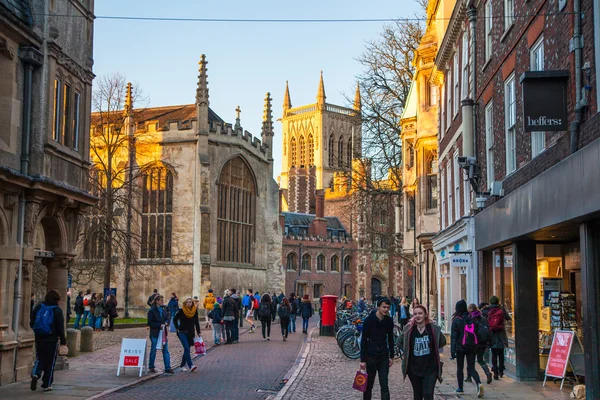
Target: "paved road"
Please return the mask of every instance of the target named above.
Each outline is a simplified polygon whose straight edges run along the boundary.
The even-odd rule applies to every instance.
[[[157,398],[162,400],[199,398],[222,399],[228,398],[247,399],[263,399],[276,393],[283,385],[282,380],[295,361],[298,354],[307,335],[298,332],[289,336],[288,341],[283,342],[280,333],[280,325],[272,325],[271,341],[263,341],[259,330],[252,334],[248,333],[241,336],[239,344],[218,346],[210,350],[207,356],[194,360],[199,369],[194,373],[176,371],[175,375],[163,375],[155,379],[104,397],[105,399],[126,400]],[[161,364],[156,363],[159,369]]]

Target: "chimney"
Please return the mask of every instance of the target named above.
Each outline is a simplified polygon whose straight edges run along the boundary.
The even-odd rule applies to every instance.
[[[325,203],[324,195],[324,191],[325,190],[321,189],[316,191],[316,217],[313,221],[313,225],[314,225],[313,229],[314,235],[323,237],[327,237],[327,222],[324,218],[324,209]]]

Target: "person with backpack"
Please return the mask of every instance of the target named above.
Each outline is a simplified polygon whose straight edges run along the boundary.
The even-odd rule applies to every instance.
[[[271,324],[272,321],[275,321],[276,311],[276,307],[269,294],[265,293],[262,297],[260,303],[258,311],[258,316],[262,326],[262,332],[263,340],[270,340]]]
[[[154,300],[157,295],[159,295],[158,291],[159,290],[155,288],[152,295],[150,295],[147,301],[147,305],[150,307],[152,307],[154,303]]]
[[[487,321],[475,303],[468,306],[468,311],[471,318],[475,323],[477,328],[477,333],[478,343],[476,349],[476,361],[482,368],[487,378],[487,384],[492,383],[492,375],[485,360],[484,355],[488,347],[490,346],[492,338],[492,334]],[[471,377],[468,373],[465,382],[471,382]]]
[[[77,296],[75,302],[74,310],[76,314],[76,319],[74,325],[74,329],[80,329],[82,318],[84,313],[83,296],[82,292],[80,291]]]
[[[474,380],[477,387],[477,397],[483,397],[484,391],[479,375],[475,368],[475,364],[476,352],[478,343],[476,322],[470,316],[467,309],[467,304],[465,300],[459,300],[456,304],[451,327],[451,359],[455,359],[457,363],[457,377],[458,387],[454,392],[460,394],[464,393],[464,369],[465,357],[467,361],[467,370],[469,375]]]
[[[147,317],[147,324],[150,329],[150,334],[151,346],[148,366],[149,372],[156,373],[155,363],[159,334],[162,330],[162,335],[168,335],[169,317],[167,308],[164,305],[164,298],[161,294],[154,297],[154,303],[152,307],[148,312]],[[165,365],[165,373],[173,374],[174,372],[170,364],[170,354],[168,348],[168,341],[165,341],[162,347],[163,360]]]
[[[37,305],[34,309],[30,316],[30,327],[33,328],[35,338],[36,360],[33,368],[30,389],[34,392],[37,388],[37,381],[42,377],[42,387],[45,392],[52,390],[53,377],[54,368],[58,350],[58,342],[62,346],[66,346],[66,339],[64,326],[65,322],[62,310],[58,305],[61,297],[58,291],[51,289],[46,295],[43,303]]]
[[[88,320],[87,320],[90,315],[90,305],[92,300],[92,296],[90,288],[86,290],[86,294],[87,295],[83,296],[83,300],[84,312],[82,326],[86,326],[86,321],[89,325],[91,322],[91,317],[89,322]]]
[[[292,308],[290,304],[288,299],[284,297],[280,306],[278,310],[278,314],[280,319],[280,325],[283,338],[283,341],[286,341],[288,336],[288,328],[290,323],[290,319]]]
[[[212,321],[213,337],[215,345],[220,345],[225,343],[226,339],[225,327],[223,319],[223,315],[222,310],[220,305],[217,301],[212,309],[208,314]]]
[[[206,324],[205,328],[210,328],[210,319],[208,315],[213,308],[216,301],[216,298],[214,294],[213,289],[209,289],[207,294],[204,299],[203,306],[205,310],[205,314]]]
[[[498,296],[491,296],[489,300],[490,306],[484,310],[484,315],[487,319],[492,335],[491,349],[492,353],[492,370],[495,381],[504,376],[505,364],[504,349],[508,347],[508,337],[505,328],[505,321],[510,321],[512,319],[506,310],[500,306]]]
[[[254,316],[254,309],[258,307],[258,301],[254,298],[252,289],[248,289],[247,294],[243,297],[248,300],[246,301],[247,305],[245,308],[246,321],[250,324],[250,328],[249,333],[254,333],[255,329],[255,326],[253,318]]]
[[[233,325],[237,323],[235,316],[237,311],[237,304],[233,298],[232,300],[230,289],[225,289],[222,305],[223,313],[223,321],[225,326],[226,338],[225,344],[233,344],[232,335]]]
[[[289,298],[288,300],[290,304],[291,308],[290,321],[288,327],[288,333],[295,333],[296,331],[296,321],[297,315],[299,311],[299,301],[295,294],[296,293],[291,293]]]
[[[303,319],[303,333],[307,335],[308,331],[309,319],[313,316],[314,310],[308,294],[304,294],[304,295],[300,304],[299,310],[301,315]]]
[[[254,320],[258,320],[258,305],[259,307],[261,297],[258,291],[257,290],[254,294],[254,298],[256,303],[256,307],[254,310]]]
[[[173,323],[176,329],[178,337],[182,345],[184,352],[182,357],[181,366],[182,371],[187,371],[184,364],[187,364],[190,372],[194,372],[198,368],[192,363],[190,348],[194,346],[195,333],[200,337],[201,333],[197,309],[191,297],[188,297],[183,304],[181,309],[179,309],[173,317]]]

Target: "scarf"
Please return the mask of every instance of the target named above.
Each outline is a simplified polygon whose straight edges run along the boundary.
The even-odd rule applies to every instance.
[[[184,313],[187,318],[193,318],[196,313],[196,305],[194,304],[193,303],[192,307],[188,307],[186,302],[185,304],[184,302],[182,309]]]
[[[473,318],[477,318],[481,316],[481,312],[478,310],[476,311],[475,311],[469,314]]]

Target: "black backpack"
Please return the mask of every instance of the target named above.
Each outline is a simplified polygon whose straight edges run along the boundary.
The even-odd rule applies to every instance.
[[[475,320],[476,328],[476,333],[478,341],[479,346],[487,346],[491,343],[493,338],[493,334],[485,318],[480,318],[477,320]]]
[[[259,319],[263,320],[267,320],[271,318],[271,307],[270,303],[268,303],[264,302],[260,304],[258,311],[258,315]]]
[[[291,313],[290,306],[286,306],[282,305],[279,308],[278,313],[280,318],[289,318]]]

